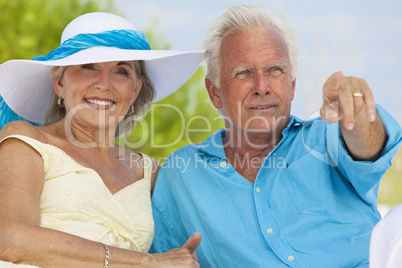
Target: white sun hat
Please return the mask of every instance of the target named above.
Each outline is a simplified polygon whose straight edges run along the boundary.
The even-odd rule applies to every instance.
[[[197,69],[203,58],[205,52],[200,50],[188,51],[158,50],[148,50],[144,46],[149,46],[143,33],[137,31],[131,22],[119,16],[109,13],[96,12],[83,15],[70,22],[62,33],[61,44],[74,39],[78,36],[84,36],[106,32],[114,35],[114,31],[133,32],[137,34],[134,40],[140,43],[133,48],[123,48],[112,45],[95,45],[75,52],[62,58],[48,57],[51,53],[56,54],[60,52],[56,49],[44,57],[36,57],[40,60],[11,60],[0,65],[0,94],[9,107],[17,114],[26,120],[43,125],[46,112],[50,104],[53,91],[52,70],[53,66],[63,66],[102,62],[117,61],[143,60],[148,74],[156,89],[156,101],[168,96],[188,80]]]

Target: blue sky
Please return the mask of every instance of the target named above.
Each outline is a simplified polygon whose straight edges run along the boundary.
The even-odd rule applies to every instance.
[[[301,50],[296,88],[296,96],[293,104],[292,113],[305,120],[320,108],[322,101],[322,94],[321,89],[326,80],[333,72],[342,71],[347,75],[365,78],[373,91],[377,103],[383,106],[402,124],[402,51],[402,0],[338,0],[334,1],[304,0],[266,0],[262,1],[210,0],[185,1],[181,0],[148,0],[144,1],[132,0],[115,0],[115,4],[122,15],[129,19],[140,31],[146,28],[157,18],[156,32],[163,34],[165,38],[171,45],[174,50],[191,50],[200,48],[200,44],[206,37],[205,31],[212,20],[224,12],[226,7],[237,4],[262,4],[285,15],[289,24],[296,29],[299,46]]]

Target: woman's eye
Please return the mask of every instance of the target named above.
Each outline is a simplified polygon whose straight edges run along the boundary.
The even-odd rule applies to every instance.
[[[120,69],[118,69],[117,72],[119,74],[127,76],[129,75],[129,71],[125,70],[127,69],[122,68]]]
[[[93,64],[83,64],[85,65],[81,65],[82,70],[83,69],[94,70],[95,68]]]

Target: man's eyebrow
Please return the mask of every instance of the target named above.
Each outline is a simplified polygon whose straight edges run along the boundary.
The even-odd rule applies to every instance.
[[[235,68],[233,71],[234,73],[241,72],[241,71],[254,69],[253,67],[249,66],[242,66]]]
[[[280,62],[274,62],[269,64],[268,64],[264,67],[266,68],[277,67],[286,68],[287,66],[287,64]]]

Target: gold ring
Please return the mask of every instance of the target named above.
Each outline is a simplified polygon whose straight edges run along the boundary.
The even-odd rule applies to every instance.
[[[353,93],[353,97],[363,97],[364,96],[363,93],[359,92],[355,93]]]

